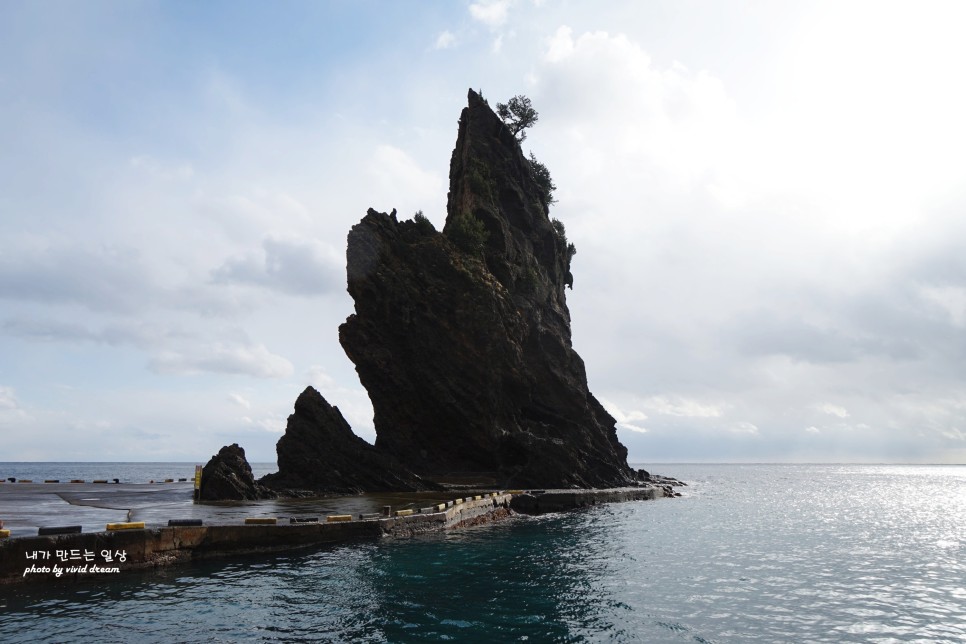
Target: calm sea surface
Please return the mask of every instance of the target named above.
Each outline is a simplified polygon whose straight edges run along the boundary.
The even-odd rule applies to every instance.
[[[108,582],[58,586],[0,587],[0,632],[6,642],[372,641],[379,642],[439,641],[788,642],[966,642],[966,466],[719,465],[659,465],[647,469],[690,482],[685,498],[611,505],[573,513],[525,518],[449,534],[393,541],[355,543],[308,552],[175,567],[153,573],[119,575]]]

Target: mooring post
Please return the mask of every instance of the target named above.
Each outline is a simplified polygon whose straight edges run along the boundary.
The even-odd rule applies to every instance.
[[[201,465],[195,465],[194,488],[194,503],[198,503],[200,500],[200,493],[202,474],[202,469],[203,469]]]

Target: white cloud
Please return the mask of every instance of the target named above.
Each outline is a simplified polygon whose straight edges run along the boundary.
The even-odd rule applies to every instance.
[[[341,258],[337,258],[334,251],[319,241],[268,237],[262,241],[262,250],[256,253],[249,252],[239,257],[230,258],[212,274],[213,280],[217,283],[253,284],[291,294],[310,296],[324,293],[343,286]]]
[[[166,163],[147,155],[133,156],[129,160],[129,165],[133,168],[146,173],[155,178],[167,181],[174,180],[179,180],[184,181],[192,178],[195,174],[191,162],[170,163]]]
[[[256,422],[257,425],[263,429],[263,430],[273,434],[283,434],[286,428],[286,419],[281,417],[270,417],[268,418],[264,418]]]
[[[755,424],[745,421],[739,421],[737,422],[728,423],[722,426],[727,431],[730,433],[740,435],[759,435],[759,429]]]
[[[10,387],[0,386],[0,409],[18,409],[18,405],[15,394],[14,389]]]
[[[692,418],[712,418],[721,417],[723,413],[723,408],[719,405],[705,403],[692,399],[681,397],[670,398],[665,396],[652,396],[641,401],[641,406],[656,413],[665,415]]]
[[[92,311],[130,312],[143,307],[152,294],[160,290],[156,279],[146,266],[138,249],[128,246],[41,243],[36,247],[11,248],[9,252],[0,254],[0,298],[47,303],[66,303],[80,305]]]
[[[447,30],[444,30],[438,35],[434,45],[434,49],[448,49],[454,46],[457,42],[456,37],[453,33]]]
[[[544,56],[545,60],[551,63],[558,63],[573,54],[574,50],[573,31],[569,26],[561,26],[549,40],[547,48]]]
[[[0,100],[0,208],[0,355],[4,356],[4,384],[31,410],[29,419],[0,402],[6,453],[43,459],[48,445],[63,445],[64,458],[104,459],[112,449],[140,455],[136,432],[171,436],[167,452],[186,461],[243,438],[271,455],[276,437],[260,423],[285,417],[307,381],[319,387],[358,431],[372,438],[372,408],[334,333],[353,305],[344,291],[344,236],[369,206],[409,217],[419,208],[441,226],[448,166],[467,74],[493,98],[527,92],[541,115],[525,146],[548,165],[559,188],[552,215],[563,220],[576,247],[574,291],[567,291],[576,347],[586,363],[592,391],[616,403],[624,441],[645,458],[794,460],[804,444],[810,459],[961,460],[966,296],[964,159],[966,91],[956,79],[966,43],[957,31],[964,9],[932,3],[911,12],[892,5],[767,4],[695,13],[684,5],[541,3],[471,1],[473,6],[408,12],[414,26],[438,25],[412,39],[393,37],[408,24],[367,22],[374,44],[363,56],[324,49],[334,42],[319,38],[297,59],[272,58],[285,48],[268,48],[261,65],[240,65],[217,38],[205,40],[203,53],[180,37],[180,18],[153,22],[127,12],[110,19],[127,38],[104,50],[104,12],[69,10],[63,24],[82,13],[88,28],[68,30],[39,16],[3,42],[0,76],[15,102]],[[172,76],[166,38],[184,44],[186,59],[208,61]],[[77,68],[90,86],[121,83],[127,91],[108,98],[76,94]],[[61,432],[75,417],[87,429],[83,441]],[[239,380],[275,375],[255,393]],[[312,21],[319,16],[294,11],[279,19]],[[252,403],[247,411],[228,395],[235,390]],[[181,376],[203,372],[189,393]],[[448,47],[443,55],[425,55],[434,44]],[[41,42],[45,56],[28,56]]]
[[[497,28],[503,25],[507,19],[511,0],[482,0],[479,2],[472,3],[469,7],[470,14],[474,20],[481,22],[491,28]]]
[[[447,183],[438,172],[423,170],[414,158],[398,147],[387,144],[382,144],[375,147],[368,163],[368,174],[374,181],[369,190],[370,205],[378,210],[387,212],[396,206],[403,217],[436,202],[441,194],[445,194],[445,187]]]
[[[576,37],[569,26],[561,26],[547,42],[543,55],[544,63],[538,70],[541,96],[552,102],[555,111],[554,118],[569,121],[569,137],[581,136],[590,150],[600,149],[621,174],[637,173],[639,182],[645,172],[672,182],[671,189],[709,191],[712,185],[715,193],[725,195],[730,206],[744,202],[745,160],[753,143],[736,117],[736,103],[727,93],[721,80],[704,71],[694,72],[677,63],[663,68],[655,65],[646,51],[624,34],[601,31],[583,33]]]
[[[938,307],[956,327],[966,327],[966,286],[922,286],[919,291],[927,303]]]
[[[251,409],[251,402],[239,394],[235,393],[229,393],[229,399],[246,409]]]
[[[321,391],[334,388],[337,382],[326,372],[324,368],[318,365],[311,365],[306,372],[306,377],[309,383],[318,390]]]
[[[821,430],[817,427],[813,426],[808,426],[810,427],[806,427],[804,431],[807,433],[814,434],[820,434]]]
[[[847,409],[841,406],[829,403],[823,403],[818,406],[818,410],[825,414],[841,418],[848,418],[850,415]]]
[[[286,359],[272,353],[262,344],[242,346],[217,342],[209,346],[197,347],[189,353],[185,353],[167,350],[159,353],[149,364],[157,373],[186,375],[204,373],[243,374],[263,378],[285,378],[293,374],[293,364]]]
[[[626,412],[621,409],[616,405],[609,401],[601,398],[600,401],[605,410],[613,416],[620,428],[626,429],[634,432],[645,433],[648,431],[641,423],[641,421],[647,420],[648,416],[644,412],[637,410],[630,410]]]

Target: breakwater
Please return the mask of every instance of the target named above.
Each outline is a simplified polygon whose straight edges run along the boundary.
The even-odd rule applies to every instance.
[[[389,516],[335,515],[313,520],[252,517],[247,521],[205,525],[175,525],[145,528],[141,523],[115,524],[105,531],[26,536],[0,540],[0,583],[48,582],[62,580],[104,579],[121,572],[147,569],[201,559],[290,550],[353,540],[404,537],[488,523],[505,519],[515,512],[534,514],[585,507],[599,503],[660,498],[666,495],[664,488],[654,486],[611,490],[569,490],[494,492],[481,493],[417,509],[398,510]]]

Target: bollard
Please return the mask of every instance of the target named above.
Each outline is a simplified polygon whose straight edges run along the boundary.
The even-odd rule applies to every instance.
[[[272,518],[260,517],[250,517],[245,519],[245,524],[252,525],[277,525],[277,518],[273,517]]]
[[[203,525],[203,519],[171,519],[167,522],[169,527],[178,527],[199,526]]]
[[[392,513],[391,506],[387,505],[383,507],[383,516],[386,517],[391,517]]]
[[[201,482],[203,470],[203,466],[199,465],[195,466],[193,501],[196,503],[200,502],[201,499],[200,494]]]
[[[402,517],[411,515],[415,512],[414,511],[413,509],[406,509],[402,510],[399,510],[395,512],[395,516],[398,517]]]
[[[174,479],[172,478],[167,478],[169,479],[164,479],[164,482],[167,483],[173,483],[174,481]]]
[[[301,524],[318,523],[319,521],[318,517],[290,517],[289,521],[292,524]]]
[[[464,503],[464,499],[460,498],[458,499],[456,499],[452,502],[456,505],[459,505]]]
[[[326,515],[326,523],[337,522],[347,522],[352,520],[352,515]]]
[[[44,483],[58,483],[61,482],[57,479],[46,479],[45,478]]]
[[[140,529],[145,529],[145,522],[120,522],[118,523],[110,523],[106,524],[106,531],[112,531]]]
[[[85,483],[85,481],[81,479],[73,479],[69,481],[71,482],[70,483],[76,484],[79,483]]]
[[[382,518],[382,514],[378,513],[362,513],[358,516],[360,521],[367,520],[377,520]]]
[[[9,538],[10,536],[10,530],[8,529],[0,529],[0,539]]]
[[[19,483],[33,483],[33,481],[29,479],[21,479],[20,478]]]
[[[109,482],[105,479],[100,479],[98,480],[93,480],[92,483],[97,484],[106,484]]]

